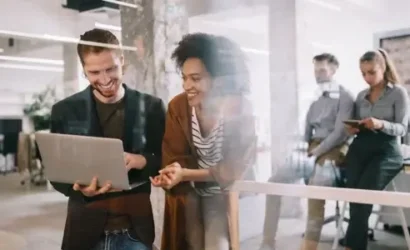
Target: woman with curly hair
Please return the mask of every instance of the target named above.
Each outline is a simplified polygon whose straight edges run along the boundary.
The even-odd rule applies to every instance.
[[[227,38],[200,33],[188,34],[180,41],[172,56],[181,72],[184,92],[173,98],[169,104],[166,120],[166,129],[162,146],[163,168],[158,176],[152,179],[153,185],[167,189],[162,245],[163,250],[221,250],[236,249],[238,242],[237,194],[226,190],[236,180],[251,177],[256,151],[256,137],[254,120],[250,103],[246,98],[249,88],[249,75],[244,56],[240,48]]]

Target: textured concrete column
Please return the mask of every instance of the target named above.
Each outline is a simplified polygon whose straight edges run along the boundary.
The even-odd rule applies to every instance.
[[[272,173],[275,173],[279,167],[284,167],[285,156],[289,154],[292,147],[294,147],[297,140],[299,116],[298,107],[297,60],[297,21],[296,0],[275,0],[269,2],[269,28],[270,68],[271,134],[271,155]],[[301,212],[300,198],[284,197],[281,213],[282,216],[289,217],[299,216]]]
[[[170,59],[171,54],[176,44],[188,30],[188,19],[183,1],[179,0],[127,0],[126,2],[134,4],[139,8],[121,7],[122,41],[124,45],[137,47],[137,52],[129,51],[125,52],[125,60],[127,65],[125,81],[132,88],[161,97],[166,102],[181,90],[180,85],[180,81],[174,64]]]
[[[127,66],[125,73],[125,83],[131,87],[143,92],[155,95],[162,98],[166,104],[172,97],[181,92],[181,81],[179,75],[177,74],[175,65],[170,58],[171,54],[177,43],[188,30],[188,19],[183,1],[177,0],[126,0],[125,2],[136,4],[139,8],[121,7],[122,41],[124,45],[138,47],[136,52],[131,51],[125,53],[125,59]],[[154,217],[156,228],[156,236],[155,245],[159,248],[162,231],[163,221],[164,195],[162,189],[152,188],[151,200],[153,207]]]
[[[270,72],[271,106],[271,129],[272,151],[272,170],[275,171],[277,167],[283,164],[284,156],[288,151],[297,132],[298,124],[298,106],[297,83],[297,64],[296,41],[297,37],[296,20],[296,0],[276,0],[274,1],[269,1],[269,16],[270,46]]]

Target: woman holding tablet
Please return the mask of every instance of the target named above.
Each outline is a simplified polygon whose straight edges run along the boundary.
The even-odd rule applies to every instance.
[[[386,186],[398,173],[401,169],[403,159],[399,145],[399,137],[406,136],[409,116],[409,99],[406,89],[400,85],[394,66],[385,50],[380,49],[375,51],[367,51],[360,59],[360,68],[364,79],[370,87],[358,93],[355,105],[356,111],[356,119],[360,120],[361,127],[346,125],[348,132],[356,136],[353,141],[346,156],[347,178],[347,187],[352,188],[374,190],[383,190]],[[372,205],[364,204],[350,203],[350,220],[345,239],[346,250],[363,250],[367,248],[368,219],[372,211]]]

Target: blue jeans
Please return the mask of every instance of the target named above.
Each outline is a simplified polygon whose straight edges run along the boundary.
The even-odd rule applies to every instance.
[[[104,236],[100,241],[92,250],[150,250],[153,248],[148,247],[138,240],[131,236],[129,231],[126,230],[121,232],[115,233],[109,233]]]

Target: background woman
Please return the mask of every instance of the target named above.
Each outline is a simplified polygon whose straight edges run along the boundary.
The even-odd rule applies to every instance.
[[[225,38],[199,33],[186,35],[179,43],[172,56],[182,74],[184,93],[177,95],[169,104],[166,121],[166,129],[163,142],[162,154],[164,169],[152,181],[155,186],[161,186],[169,190],[166,199],[162,244],[162,250],[224,250],[235,249],[233,239],[238,237],[230,225],[235,225],[235,200],[224,190],[237,179],[242,179],[254,163],[256,139],[254,123],[251,106],[245,97],[249,89],[249,75],[242,52],[236,44]]]
[[[403,158],[399,146],[399,137],[406,136],[409,116],[409,99],[406,89],[399,84],[398,77],[393,64],[384,50],[380,50],[366,52],[360,59],[360,68],[364,79],[370,87],[358,94],[355,105],[356,113],[356,119],[360,119],[363,128],[359,129],[347,126],[349,133],[357,135],[352,143],[346,156],[347,176],[347,188],[353,188],[375,190],[383,190],[386,186],[397,174],[401,170]],[[346,249],[357,250],[367,249],[368,220],[372,210],[372,204],[364,204],[350,203],[350,220],[345,241]]]

